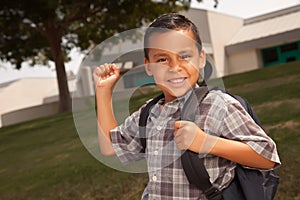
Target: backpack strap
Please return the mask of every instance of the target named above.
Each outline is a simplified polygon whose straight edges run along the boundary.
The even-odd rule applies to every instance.
[[[145,153],[146,145],[146,128],[148,117],[150,113],[151,108],[161,99],[164,98],[164,95],[162,94],[153,99],[144,107],[141,110],[139,121],[139,136],[141,143],[142,147],[141,153]]]
[[[222,192],[215,187],[211,184],[209,175],[204,165],[203,159],[199,158],[199,154],[196,153],[189,150],[187,150],[182,153],[181,160],[182,166],[189,182],[194,185],[199,189],[203,191],[205,195],[208,200],[223,200]],[[198,112],[198,107],[209,92],[208,88],[205,85],[195,89],[186,102],[182,110],[181,115],[181,120],[195,121],[196,112]]]
[[[204,159],[199,158],[199,154],[196,153],[189,150],[185,150],[187,151],[184,151],[181,157],[181,163],[189,183],[195,186],[199,189],[202,190],[208,200],[221,200],[223,199],[222,192],[212,185],[210,181],[210,177],[204,165],[203,160]]]
[[[222,200],[223,198],[221,192],[211,184],[209,175],[207,172],[202,159],[200,159],[198,154],[188,150],[182,152],[181,161],[183,169],[189,182],[204,192],[205,195],[208,200]],[[189,97],[186,102],[182,110],[181,115],[182,120],[194,121],[196,115],[197,109],[197,105],[199,105],[209,92],[206,85],[202,85],[201,87],[195,89]],[[143,148],[141,152],[145,152],[146,144],[146,126],[148,117],[151,109],[158,101],[165,96],[162,94],[150,101],[146,106],[142,108],[140,115],[139,124],[139,134],[141,143]]]

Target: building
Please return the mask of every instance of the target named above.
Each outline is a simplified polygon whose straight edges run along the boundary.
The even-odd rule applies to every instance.
[[[212,77],[222,77],[227,75],[239,73],[266,67],[270,67],[277,64],[300,60],[300,5],[288,8],[247,19],[211,11],[200,9],[191,9],[182,13],[192,20],[199,29],[204,49],[209,58],[209,62],[213,67]],[[153,79],[147,76],[144,70],[143,63],[144,54],[143,51],[143,32],[138,32],[144,29],[130,30],[124,34],[125,40],[121,38],[115,37],[110,39],[99,48],[97,47],[82,61],[79,72],[76,79],[69,86],[73,97],[87,97],[89,98],[94,96],[94,87],[92,77],[92,72],[94,67],[104,63],[114,62],[121,67],[122,77],[117,83],[114,94],[120,99],[129,99],[139,87],[145,84],[153,83]],[[56,78],[45,79],[28,78],[14,81],[0,85],[0,97],[1,101],[0,108],[0,127],[11,124],[57,113],[58,92]],[[87,101],[86,98],[81,99],[72,107],[84,107]],[[134,41],[126,39],[127,36],[134,36]],[[76,80],[76,87],[74,83]]]
[[[300,60],[300,20],[296,20],[300,18],[300,5],[296,6],[274,12],[244,20],[243,27],[226,43],[225,48],[226,58],[228,61],[228,66],[224,66],[228,69],[227,74],[237,73],[241,72],[274,65],[284,63]]]
[[[300,5],[291,7],[251,18],[245,19],[216,12],[199,9],[190,9],[182,13],[192,20],[198,27],[203,46],[213,66],[213,77],[222,77],[227,75],[239,73],[288,62],[300,60],[300,19]],[[153,80],[146,75],[143,69],[143,40],[137,41],[133,43],[129,40],[121,41],[117,42],[115,46],[109,45],[111,47],[100,50],[96,50],[89,56],[85,59],[81,66],[81,72],[79,76],[78,88],[80,95],[87,96],[94,95],[93,84],[91,84],[93,67],[104,63],[115,62],[122,67],[123,78],[118,82],[116,91],[125,93],[144,84],[153,82]],[[140,35],[137,33],[133,32],[129,32],[128,35]]]

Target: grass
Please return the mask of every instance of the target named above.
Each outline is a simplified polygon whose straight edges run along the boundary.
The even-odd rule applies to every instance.
[[[265,130],[274,140],[276,142],[279,154],[282,162],[282,166],[277,171],[280,176],[280,183],[277,194],[275,199],[280,200],[292,200],[296,198],[300,198],[300,191],[299,187],[300,183],[300,172],[299,174],[300,158],[299,154],[300,148],[300,139],[299,135],[300,121],[300,62],[296,62],[288,64],[272,67],[232,76],[226,77],[223,80],[228,90],[233,93],[238,94],[246,98],[250,103],[262,122]]]
[[[102,164],[90,155],[81,142],[76,132],[72,116],[69,112],[65,114],[57,115],[0,129],[0,152],[1,156],[0,165],[0,199],[134,199],[130,196],[143,192],[140,186],[145,184],[145,177],[136,180],[136,177],[141,177],[145,175],[134,176],[128,173],[123,173],[112,169]],[[138,183],[138,187],[131,183]]]
[[[99,162],[94,152],[97,151],[97,145],[92,149],[86,149],[82,143],[86,142],[82,135],[78,135],[77,131],[95,140],[95,116],[91,109],[83,113],[75,113],[76,127],[75,127],[72,113],[61,114],[15,125],[6,127],[0,129],[0,199],[129,199],[139,199],[147,182],[147,174],[134,174],[122,172],[111,168]],[[300,195],[300,177],[299,170],[300,158],[298,154],[300,141],[299,133],[300,123],[300,72],[299,61],[288,64],[262,69],[223,78],[227,90],[245,97],[250,103],[262,122],[267,133],[275,140],[283,166],[276,170],[280,176],[280,183],[275,200],[291,200]],[[133,100],[138,107],[138,100]]]

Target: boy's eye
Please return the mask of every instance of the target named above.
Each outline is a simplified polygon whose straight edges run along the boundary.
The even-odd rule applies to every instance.
[[[187,54],[184,54],[179,57],[182,59],[187,59],[191,58],[191,55]]]
[[[160,63],[168,61],[167,60],[167,58],[159,58],[159,60],[158,58],[156,62]]]

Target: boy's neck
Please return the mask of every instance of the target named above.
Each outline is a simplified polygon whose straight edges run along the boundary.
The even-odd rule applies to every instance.
[[[186,95],[190,93],[190,91],[195,89],[196,88],[200,86],[197,84],[196,83],[193,87],[186,91],[183,95],[176,97],[173,98],[168,100],[169,99],[164,98],[163,101],[163,103],[161,104],[162,108],[165,104],[172,102],[176,100],[179,100],[185,98]],[[167,95],[165,94],[164,94],[165,96]]]

